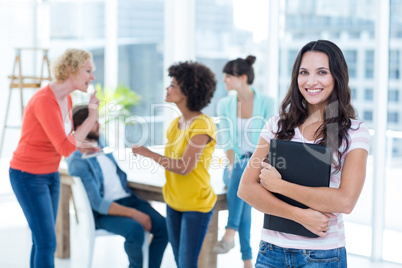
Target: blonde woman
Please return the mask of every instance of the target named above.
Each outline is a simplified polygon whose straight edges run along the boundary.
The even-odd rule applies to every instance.
[[[93,92],[88,103],[92,106],[87,120],[73,133],[71,112],[72,106],[72,100],[69,94],[75,90],[87,92],[89,84],[95,79],[93,72],[94,68],[92,56],[89,52],[78,49],[69,49],[56,59],[52,65],[53,76],[55,80],[36,92],[25,107],[20,140],[11,160],[9,173],[11,185],[26,218],[32,233],[32,239],[33,243],[31,252],[30,267],[39,267],[43,268],[54,267],[54,256],[56,245],[55,225],[58,205],[60,185],[58,169],[61,157],[70,155],[77,147],[87,145],[82,143],[98,118],[97,108],[100,102]]]

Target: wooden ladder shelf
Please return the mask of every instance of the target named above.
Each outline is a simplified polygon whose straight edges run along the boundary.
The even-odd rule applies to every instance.
[[[16,54],[13,66],[12,75],[8,76],[10,80],[9,92],[6,111],[3,125],[1,138],[0,145],[0,155],[1,153],[4,140],[5,132],[6,128],[18,128],[21,126],[14,126],[8,125],[8,118],[10,107],[11,98],[13,89],[19,89],[20,95],[20,99],[21,119],[23,116],[24,106],[23,93],[24,89],[28,88],[32,89],[36,89],[41,88],[43,80],[51,81],[50,65],[48,57],[48,49],[40,48],[16,48],[15,50]],[[40,74],[39,76],[26,76],[22,74],[22,67],[21,58],[22,52],[27,50],[35,53],[42,52],[42,60]],[[46,67],[47,77],[44,73]]]

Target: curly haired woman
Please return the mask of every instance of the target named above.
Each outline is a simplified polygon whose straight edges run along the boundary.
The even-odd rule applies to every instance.
[[[179,268],[197,267],[198,258],[204,238],[207,232],[209,222],[213,213],[213,208],[217,198],[210,183],[210,176],[208,172],[216,142],[216,127],[211,118],[200,111],[209,104],[214,94],[216,83],[215,75],[208,67],[196,62],[182,62],[169,67],[169,75],[172,79],[171,83],[167,88],[166,101],[176,104],[183,115],[173,120],[167,131],[168,142],[166,146],[164,156],[153,152],[142,146],[132,146],[133,154],[139,154],[152,159],[165,168],[166,182],[163,188],[163,194],[167,207],[166,220],[169,240],[172,247],[176,263]]]

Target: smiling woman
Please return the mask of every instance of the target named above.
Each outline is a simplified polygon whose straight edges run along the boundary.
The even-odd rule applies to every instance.
[[[329,62],[328,57],[325,53],[317,52],[307,52],[303,57],[300,68],[298,79],[299,88],[300,92],[306,101],[310,104],[309,106],[314,110],[318,110],[327,104],[328,97],[332,92],[334,88],[334,79],[330,71],[329,66]]]
[[[78,49],[68,49],[53,62],[52,69],[55,80],[45,87],[37,91],[32,97],[25,108],[20,141],[11,161],[9,174],[11,185],[31,229],[33,245],[32,246],[30,267],[54,267],[54,254],[56,247],[55,225],[59,195],[59,188],[60,182],[58,170],[61,157],[69,155],[76,150],[76,146],[87,146],[82,143],[96,121],[99,102],[94,92],[90,98],[89,104],[91,108],[88,117],[78,129],[73,133],[71,113],[72,103],[70,93],[76,90],[87,92],[89,83],[94,79],[92,56],[89,52]]]
[[[271,139],[289,140],[306,143],[324,144],[332,149],[334,160],[331,167],[330,187],[308,187],[285,181],[273,166],[262,162],[261,166],[248,165],[241,179],[238,196],[255,208],[267,214],[281,217],[297,222],[320,237],[312,238],[280,232],[264,228],[261,235],[260,249],[256,267],[280,267],[287,265],[294,267],[294,263],[288,262],[286,255],[291,252],[296,258],[296,267],[328,267],[329,263],[338,267],[347,267],[344,228],[342,213],[349,214],[355,206],[363,187],[366,174],[366,165],[370,142],[369,130],[361,121],[357,120],[354,109],[350,102],[351,94],[348,84],[349,78],[347,65],[341,50],[333,43],[324,39],[307,43],[299,52],[293,66],[291,85],[281,107],[280,114],[272,117],[262,130],[258,146],[251,158],[250,163],[260,163],[269,152]],[[306,205],[309,209],[301,209],[284,202],[277,198],[273,193],[282,195]]]

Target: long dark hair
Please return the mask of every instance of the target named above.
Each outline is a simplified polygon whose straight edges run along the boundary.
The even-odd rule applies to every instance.
[[[340,172],[341,166],[341,159],[344,153],[349,148],[348,131],[351,126],[351,119],[356,119],[356,113],[354,108],[351,103],[351,92],[348,84],[349,80],[348,67],[346,61],[342,52],[338,46],[331,42],[326,40],[311,41],[301,49],[296,58],[292,69],[291,84],[280,108],[280,118],[278,122],[279,131],[276,133],[277,139],[291,140],[295,134],[295,128],[305,122],[308,117],[308,110],[304,99],[299,90],[298,81],[299,69],[303,55],[307,52],[312,51],[325,53],[329,59],[329,65],[330,71],[335,80],[334,89],[329,97],[328,102],[324,112],[324,123],[319,127],[315,133],[315,137],[324,137],[315,143],[325,145],[331,148],[333,152],[337,152],[337,162],[334,161],[335,169],[334,173]],[[338,150],[345,141],[345,150]]]

